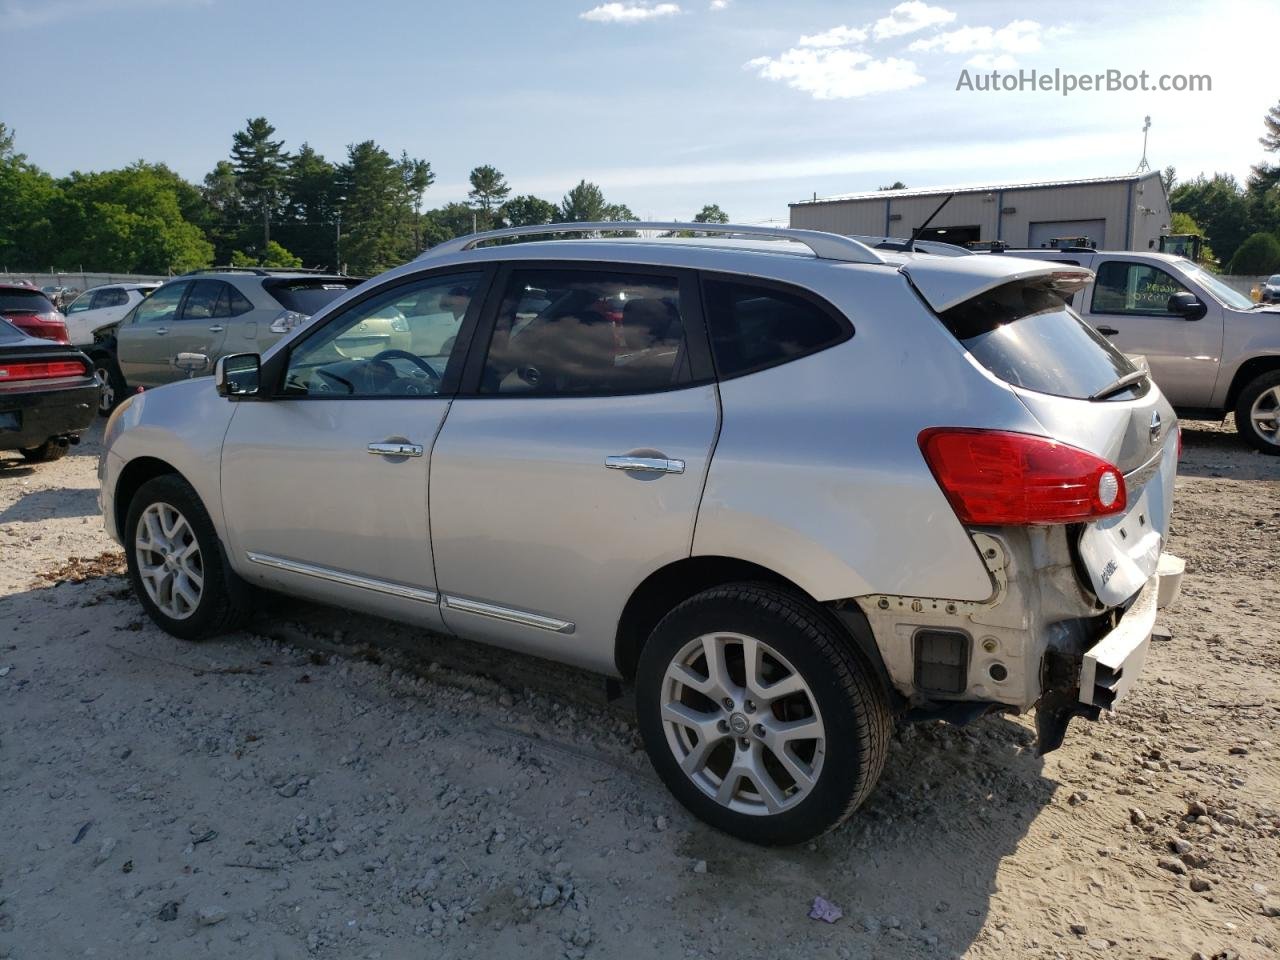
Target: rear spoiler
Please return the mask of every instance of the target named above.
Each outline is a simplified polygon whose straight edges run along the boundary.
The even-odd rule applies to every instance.
[[[940,313],[993,289],[1012,282],[1042,277],[1063,282],[1063,286],[1081,286],[1093,278],[1092,271],[1078,266],[1048,261],[986,256],[924,257],[911,259],[899,268],[933,310]]]

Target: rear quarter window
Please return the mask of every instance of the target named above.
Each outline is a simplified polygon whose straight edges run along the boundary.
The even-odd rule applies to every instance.
[[[703,295],[717,373],[722,378],[743,375],[803,357],[835,345],[853,336],[853,325],[833,308],[817,297],[797,289],[771,283],[703,276]]]
[[[1119,379],[1136,372],[1137,368],[1107,340],[1086,324],[1064,301],[1065,294],[1050,278],[1040,277],[1003,284],[940,314],[943,323],[977,361],[999,378],[1017,387],[1062,397],[1086,399],[1106,390]],[[1114,399],[1127,399],[1146,388],[1140,384],[1116,395]]]

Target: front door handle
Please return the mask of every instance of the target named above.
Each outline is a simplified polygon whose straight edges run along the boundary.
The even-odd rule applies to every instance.
[[[157,328],[154,331],[156,335],[164,335],[168,333],[168,329],[163,327]]]
[[[1106,326],[1100,326],[1097,328],[1098,332],[1106,336],[1112,336],[1117,335],[1120,331],[1114,327]]]
[[[219,333],[224,331],[224,326],[219,324],[215,324],[208,327],[209,332]]]
[[[425,451],[421,445],[405,441],[387,441],[385,442],[372,442],[367,445],[367,450],[369,454],[391,457],[421,457]]]
[[[685,467],[685,461],[676,459],[656,458],[625,456],[608,456],[605,461],[605,468],[633,472],[683,474]]]

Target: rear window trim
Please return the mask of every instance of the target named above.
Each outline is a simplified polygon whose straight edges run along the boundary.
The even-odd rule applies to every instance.
[[[724,271],[699,270],[698,285],[701,298],[701,310],[712,362],[716,363],[705,281],[732,283],[787,294],[805,300],[836,323],[841,332],[838,337],[799,355],[759,364],[728,374],[722,373],[716,364],[716,382],[726,382],[805,359],[847,342],[856,336],[856,326],[850,318],[824,297],[809,289],[789,282]]]

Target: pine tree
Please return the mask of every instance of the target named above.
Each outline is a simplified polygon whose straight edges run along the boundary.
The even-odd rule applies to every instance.
[[[1271,107],[1263,119],[1264,126],[1268,132],[1258,140],[1268,152],[1280,152],[1280,102]]]
[[[271,140],[276,129],[263,117],[247,120],[245,129],[234,134],[231,154],[240,192],[247,207],[263,224],[263,249],[270,240],[270,226],[272,217],[278,213],[285,186],[290,157],[283,149],[283,140]]]

